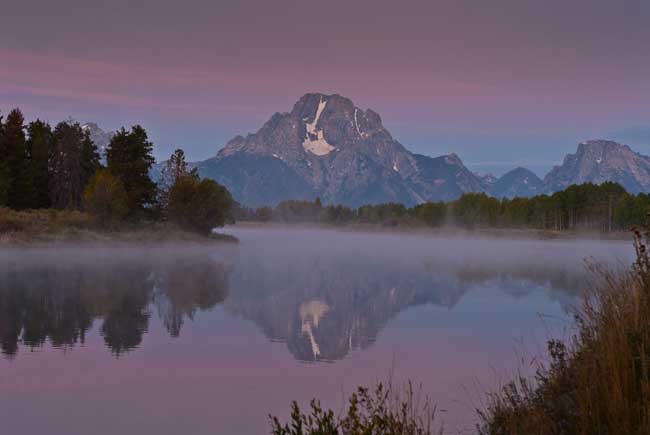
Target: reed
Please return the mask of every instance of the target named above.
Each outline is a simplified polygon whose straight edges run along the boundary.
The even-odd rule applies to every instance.
[[[504,385],[500,390],[489,395],[486,408],[478,411],[480,420],[477,431],[482,434],[540,434],[628,434],[650,434],[650,228],[634,230],[636,259],[632,267],[624,271],[613,271],[594,266],[593,271],[598,278],[595,286],[587,291],[581,305],[576,312],[576,332],[567,342],[553,341],[548,342],[549,362],[539,366],[533,379],[520,376]]]

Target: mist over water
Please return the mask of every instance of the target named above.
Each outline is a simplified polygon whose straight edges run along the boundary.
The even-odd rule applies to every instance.
[[[584,261],[627,267],[633,259],[632,243],[572,240],[551,241],[443,238],[412,234],[381,234],[300,229],[260,229],[233,227],[227,230],[241,239],[239,245],[200,245],[98,248],[73,246],[0,250],[0,420],[9,434],[112,434],[125,433],[162,434],[267,433],[269,413],[287,416],[291,399],[305,403],[315,395],[337,410],[342,404],[342,393],[386,377],[392,367],[398,379],[413,378],[445,411],[440,415],[451,429],[471,428],[479,389],[495,387],[499,375],[517,368],[517,355],[541,352],[548,336],[565,334],[571,327],[570,307],[591,279]]]

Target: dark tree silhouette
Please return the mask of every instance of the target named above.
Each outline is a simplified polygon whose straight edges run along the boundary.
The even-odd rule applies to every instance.
[[[49,182],[50,199],[53,207],[63,209],[78,209],[81,205],[82,197],[85,186],[95,171],[101,167],[97,150],[87,133],[83,131],[78,123],[66,122],[60,122],[54,130],[53,149],[50,163]]]
[[[27,149],[30,160],[30,169],[34,192],[32,208],[46,208],[50,206],[48,164],[52,148],[53,134],[50,125],[40,120],[37,120],[30,123],[27,130],[28,132]]]
[[[27,153],[24,120],[22,112],[18,109],[14,109],[9,114],[6,122],[4,126],[4,144],[6,160],[6,164],[8,168],[8,181],[7,202],[10,207],[16,209],[23,209],[27,208],[33,203],[34,191],[29,169],[29,157]]]
[[[148,207],[154,204],[156,197],[156,185],[150,177],[149,172],[155,161],[152,155],[153,145],[148,139],[146,131],[141,126],[137,125],[132,127],[131,131],[127,131],[123,128],[114,135],[107,149],[107,166],[111,173],[122,182],[127,193],[129,210],[133,215],[143,211]]]

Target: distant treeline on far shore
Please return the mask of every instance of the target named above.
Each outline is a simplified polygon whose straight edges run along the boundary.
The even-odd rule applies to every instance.
[[[497,199],[482,193],[466,193],[453,202],[427,202],[410,208],[398,203],[367,205],[355,209],[339,205],[323,205],[318,197],[315,201],[294,200],[284,201],[273,208],[265,207],[255,209],[241,208],[236,211],[236,219],[265,222],[348,224],[368,224],[388,226],[422,226],[435,227],[454,226],[467,229],[482,228],[523,228],[554,231],[581,230],[608,232],[624,230],[646,223],[646,214],[650,209],[650,196],[646,194],[631,195],[619,184],[607,182],[599,185],[591,184],[574,185],[551,195],[539,195],[531,198]]]

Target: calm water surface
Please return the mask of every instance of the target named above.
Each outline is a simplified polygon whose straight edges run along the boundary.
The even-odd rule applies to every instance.
[[[539,353],[548,337],[565,335],[570,327],[570,308],[588,281],[584,259],[620,267],[632,261],[632,245],[622,242],[473,240],[435,238],[426,236],[347,233],[331,231],[232,228],[231,232],[242,240],[238,246],[200,247],[184,246],[121,248],[68,247],[0,250],[0,434],[159,434],[268,434],[268,413],[286,416],[292,399],[306,404],[315,394],[328,406],[340,409],[344,395],[360,384],[372,384],[393,370],[397,379],[416,379],[443,411],[438,415],[454,433],[473,427],[475,406],[480,406],[481,392],[493,387],[521,364],[519,359]]]

